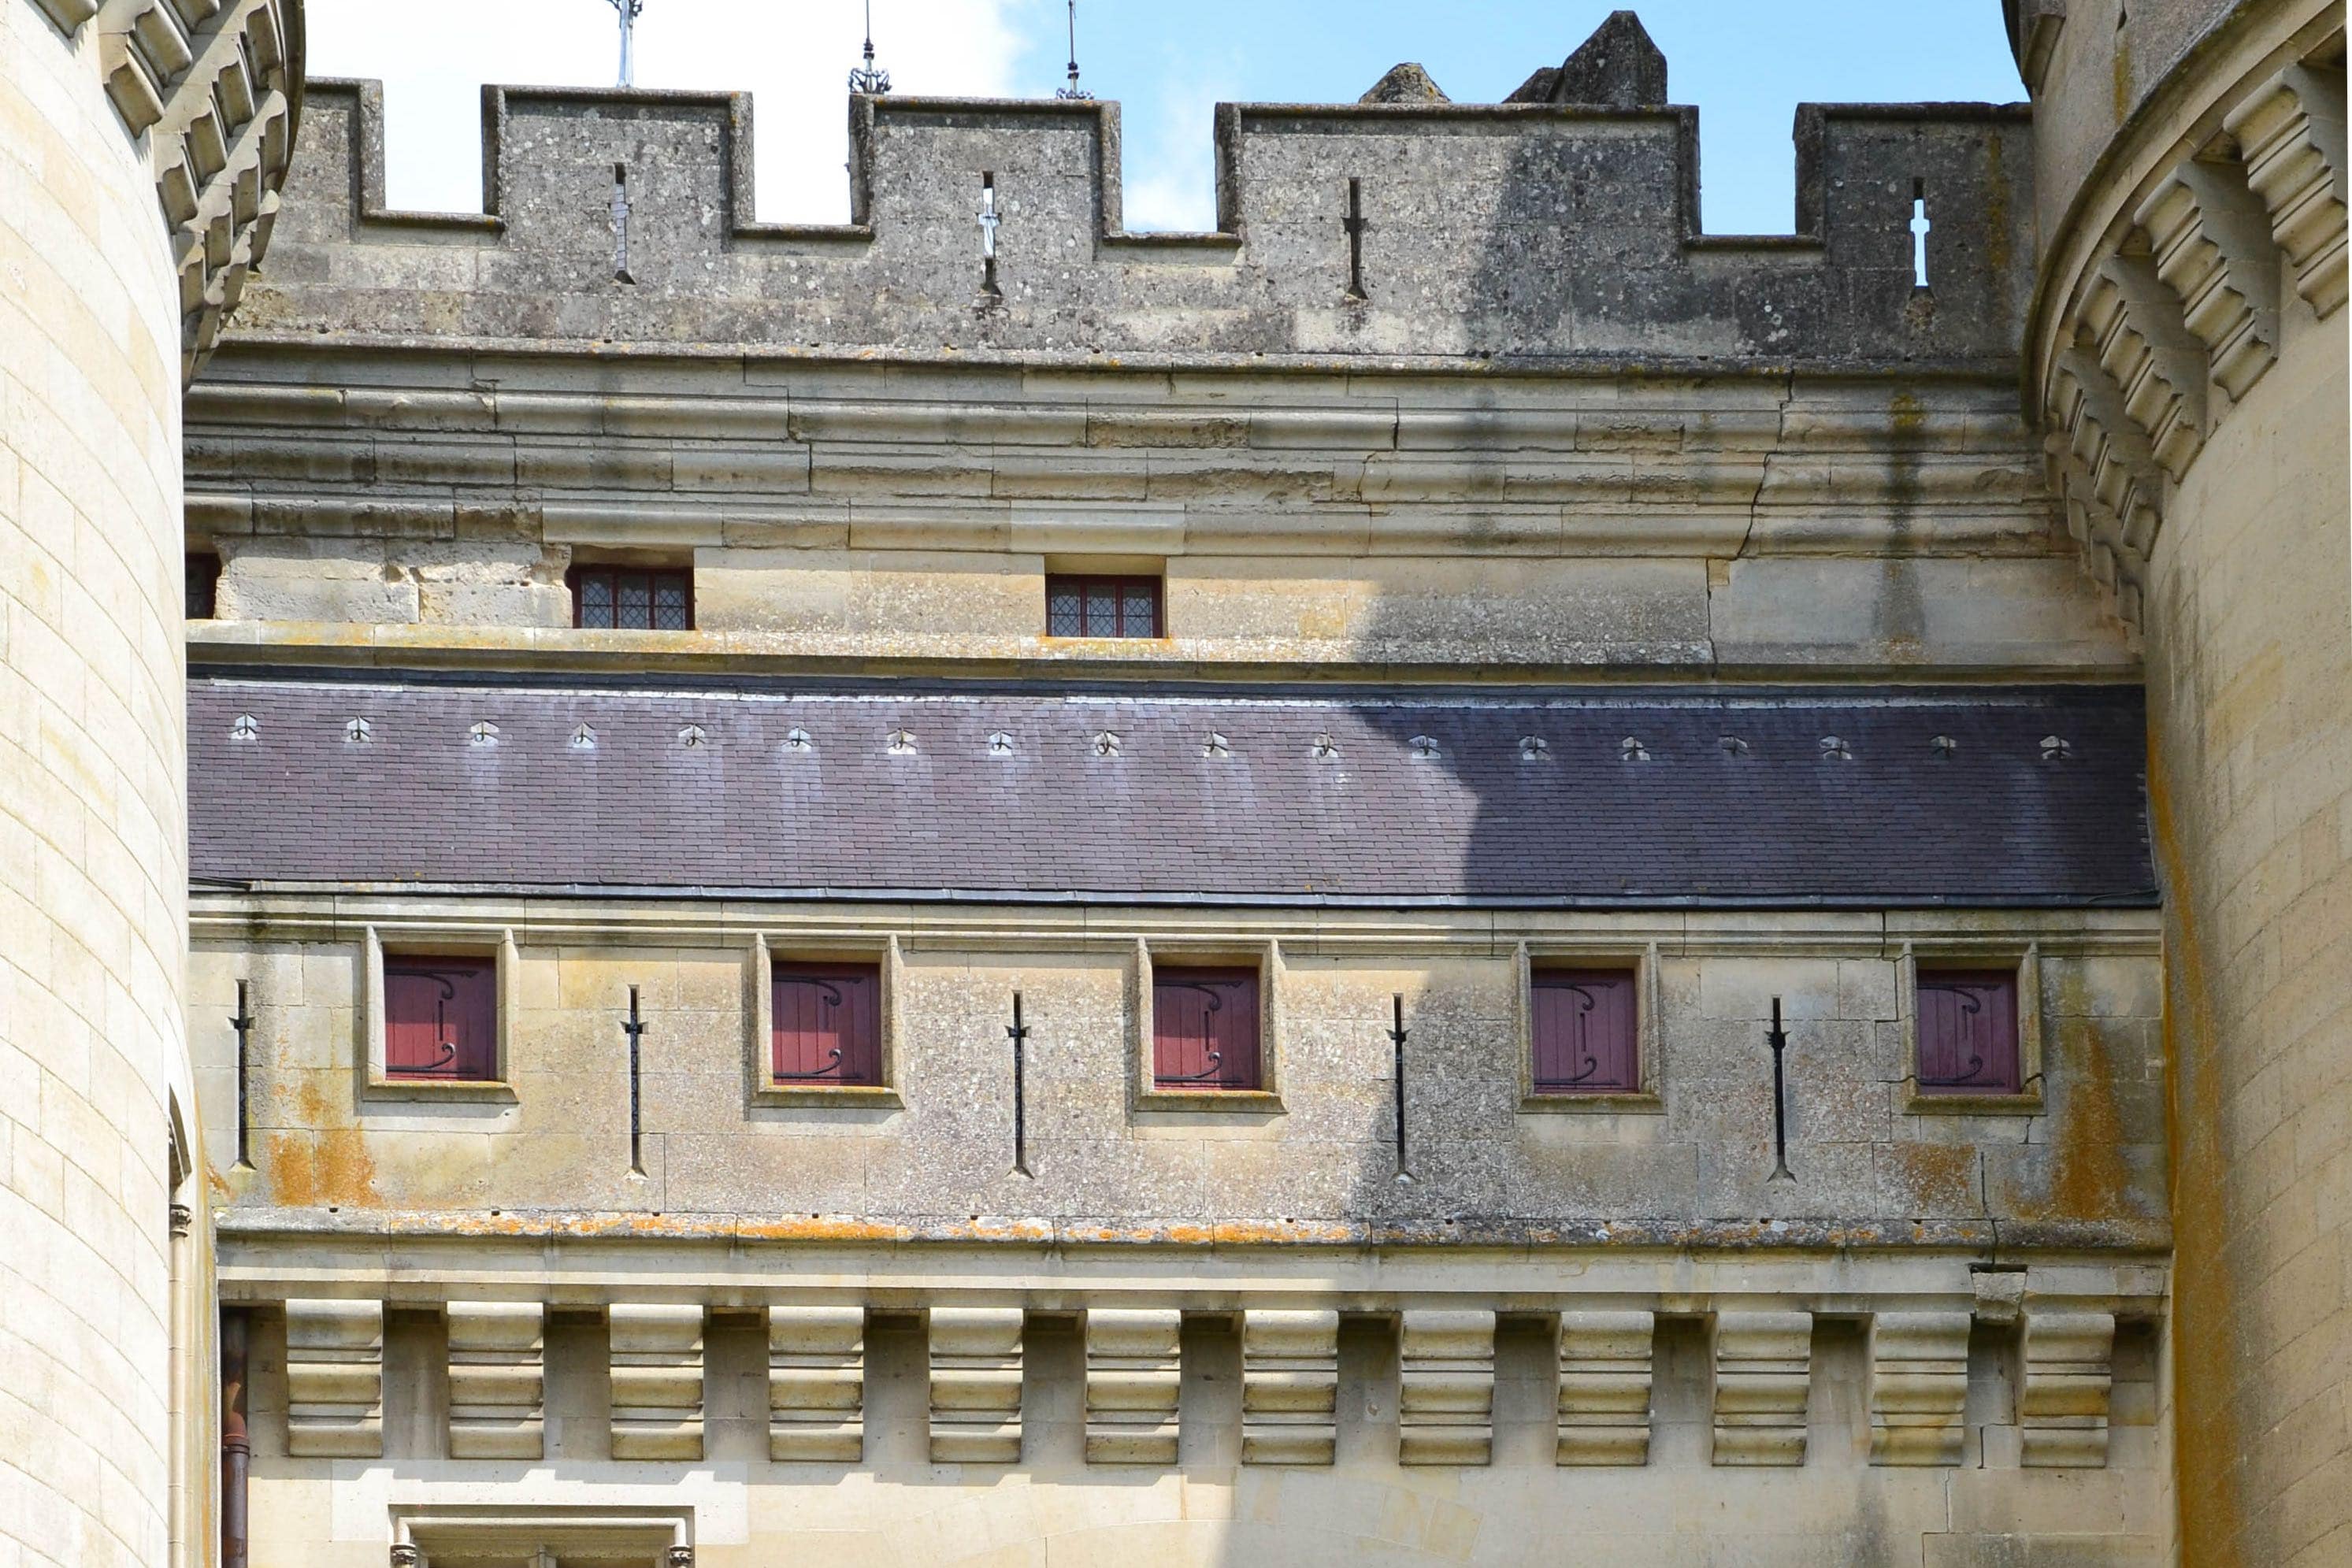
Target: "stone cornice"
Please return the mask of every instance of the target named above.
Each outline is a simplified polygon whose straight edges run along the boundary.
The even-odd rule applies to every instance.
[[[303,91],[304,32],[301,0],[35,0],[69,39],[92,27],[107,94],[128,132],[144,141],[163,214],[169,227],[183,319],[182,368],[184,382],[202,364],[269,242],[298,131]]]
[[[2036,300],[2032,399],[2049,423],[2052,480],[2091,572],[2113,592],[2125,622],[2137,626],[2149,561],[2168,499],[2210,433],[2277,358],[2282,275],[2322,320],[2346,302],[2347,184],[2344,37],[2340,7],[2328,7],[2335,31],[2307,26],[2224,89],[2200,111],[2187,138],[2135,186],[2126,187],[2105,230],[2071,229],[2060,236]],[[2120,177],[2130,128],[2109,160]]]

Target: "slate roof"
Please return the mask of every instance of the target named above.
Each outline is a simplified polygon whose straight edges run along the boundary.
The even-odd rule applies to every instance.
[[[1416,690],[1284,693],[756,688],[404,679],[395,684],[201,674],[190,682],[193,874],[199,880],[878,897],[1034,898],[1246,903],[1696,905],[2149,904],[2156,902],[2145,805],[2143,703],[2137,690],[2105,687],[1449,695]]]

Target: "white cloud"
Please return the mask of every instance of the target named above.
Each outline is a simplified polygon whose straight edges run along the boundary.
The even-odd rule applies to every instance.
[[[484,83],[611,86],[615,75],[618,28],[610,0],[308,0],[308,64],[311,76],[371,77],[384,81],[387,124],[387,198],[396,208],[478,212],[480,207],[479,87]],[[847,217],[845,75],[857,62],[864,22],[859,0],[647,0],[636,30],[636,81],[640,87],[753,92],[759,217],[768,221],[843,221]],[[1039,0],[874,0],[877,63],[889,71],[898,92],[999,97],[1014,91],[1021,20]]]
[[[1239,60],[1215,61],[1186,60],[1184,69],[1168,71],[1148,96],[1149,113],[1121,126],[1124,155],[1123,219],[1129,229],[1203,231],[1215,227],[1213,111],[1216,103],[1242,99]]]

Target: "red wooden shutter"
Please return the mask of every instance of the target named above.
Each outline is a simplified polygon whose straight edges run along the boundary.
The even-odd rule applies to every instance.
[[[1635,977],[1629,972],[1538,971],[1532,977],[1533,1090],[1538,1093],[1638,1092],[1641,1083],[1636,1041]]]
[[[778,965],[773,971],[772,1005],[773,1073],[777,1082],[811,1085],[878,1086],[882,1083],[879,967],[876,965]]]
[[[490,959],[387,956],[384,962],[385,1071],[389,1077],[490,1082],[497,1074],[496,966]]]
[[[2010,971],[1922,971],[1918,977],[1917,1087],[1924,1093],[2002,1094],[2021,1092],[2016,977]]]
[[[1155,1087],[1174,1090],[1255,1090],[1261,1086],[1258,974],[1252,968],[1155,968],[1153,994],[1153,1066]]]

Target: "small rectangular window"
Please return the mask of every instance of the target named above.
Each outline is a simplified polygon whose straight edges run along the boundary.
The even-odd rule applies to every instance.
[[[778,1085],[817,1087],[882,1085],[880,967],[875,964],[778,965],[772,970],[772,1076]]]
[[[1538,1094],[1632,1093],[1642,1089],[1637,1047],[1634,974],[1629,971],[1538,970],[1531,977],[1532,1091]]]
[[[1157,967],[1153,974],[1153,1078],[1157,1090],[1256,1090],[1261,1088],[1259,976],[1255,969],[1235,967]]]
[[[390,1078],[492,1082],[498,1075],[496,964],[491,958],[385,956],[383,963],[385,1075]]]
[[[1161,635],[1161,581],[1157,578],[1136,576],[1050,575],[1046,578],[1047,636],[1149,639]]]
[[[189,552],[184,557],[185,618],[190,621],[215,619],[217,611],[217,588],[221,569],[220,557],[211,552]]]
[[[583,628],[667,632],[693,630],[692,572],[683,569],[586,566],[573,568],[570,573],[575,626]]]
[[[2021,1092],[2017,977],[2011,971],[1922,969],[1917,975],[1917,1087],[1922,1094],[2016,1094]]]

